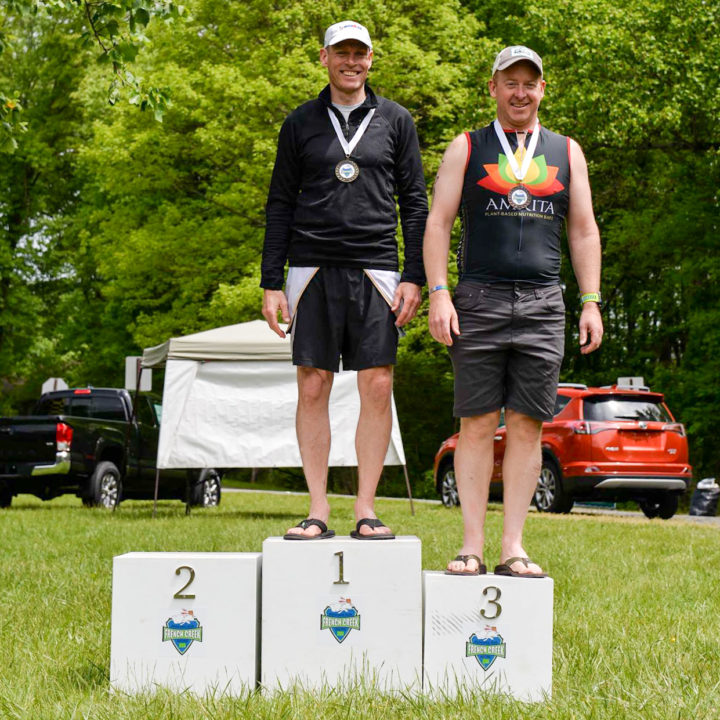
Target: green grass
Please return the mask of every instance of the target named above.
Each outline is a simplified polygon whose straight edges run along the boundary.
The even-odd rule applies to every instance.
[[[0,593],[0,718],[134,718],[186,719],[194,718],[374,718],[500,718],[689,720],[720,717],[720,600],[717,579],[720,568],[720,529],[680,522],[589,516],[529,516],[526,548],[555,579],[555,611],[553,699],[544,704],[523,705],[502,697],[473,696],[436,703],[421,697],[390,697],[367,688],[354,691],[293,692],[268,698],[256,692],[239,698],[179,696],[166,692],[134,697],[108,694],[112,556],[131,551],[259,551],[265,536],[278,535],[304,515],[307,498],[281,495],[227,493],[219,509],[195,511],[187,518],[180,502],[160,502],[157,518],[152,519],[152,502],[126,501],[115,514],[84,508],[69,495],[46,503],[21,495],[9,510],[0,512]],[[423,542],[423,568],[438,569],[455,553],[460,542],[461,520],[459,511],[418,502],[415,517],[410,517],[407,501],[379,501],[380,516],[400,534],[416,534]],[[492,508],[488,518],[487,564],[496,564],[502,512]],[[352,502],[334,497],[332,526],[343,535],[352,527]]]

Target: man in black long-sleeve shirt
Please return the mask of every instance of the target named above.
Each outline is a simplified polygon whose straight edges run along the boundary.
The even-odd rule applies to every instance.
[[[414,318],[425,279],[422,263],[422,240],[427,214],[427,200],[416,130],[409,112],[395,103],[375,95],[365,81],[372,62],[372,45],[367,28],[349,20],[328,27],[319,59],[328,70],[329,84],[317,98],[298,107],[287,117],[281,129],[267,205],[267,221],[262,265],[263,315],[276,333],[284,337],[277,315],[291,324],[293,361],[298,367],[297,435],[310,497],[309,517],[286,534],[287,539],[317,539],[335,534],[328,528],[327,473],[330,442],[328,402],[334,376],[342,356],[343,368],[357,370],[361,407],[356,436],[358,463],[358,496],[355,504],[356,528],[351,534],[359,539],[388,539],[394,537],[374,513],[374,497],[388,447],[391,428],[392,367],[395,362],[399,328]],[[402,276],[398,271],[396,194],[398,199],[405,247],[405,260]],[[283,292],[284,266],[289,261],[288,278]]]

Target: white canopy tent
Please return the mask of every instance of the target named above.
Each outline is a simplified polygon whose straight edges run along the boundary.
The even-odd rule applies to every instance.
[[[171,339],[161,345],[144,349],[142,367],[166,366],[162,417],[158,453],[158,468],[227,468],[300,467],[301,463],[295,432],[295,414],[297,399],[296,371],[291,361],[290,339],[281,339],[262,321],[256,320]],[[360,405],[355,371],[344,371],[336,374],[330,399],[330,417],[332,438],[329,466],[357,466],[354,438]],[[394,400],[392,404],[392,432],[385,465],[405,465],[405,457]]]

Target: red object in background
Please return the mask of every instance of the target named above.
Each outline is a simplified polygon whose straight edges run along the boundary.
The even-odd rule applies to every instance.
[[[72,442],[73,434],[73,428],[65,423],[57,423],[56,428],[56,446],[58,452],[69,450]]]
[[[576,500],[637,501],[646,516],[668,518],[676,512],[680,495],[685,492],[692,477],[692,468],[689,463],[687,439],[683,425],[675,421],[661,393],[620,385],[597,388],[574,384],[560,384],[553,421],[542,423],[542,467],[533,501],[540,511],[569,512]],[[434,475],[436,486],[444,504],[449,507],[459,504],[454,471],[454,455],[457,439],[457,433],[443,442],[435,456]],[[491,495],[500,495],[502,484],[502,463],[505,447],[505,428],[502,422],[495,434],[494,468],[491,483]]]

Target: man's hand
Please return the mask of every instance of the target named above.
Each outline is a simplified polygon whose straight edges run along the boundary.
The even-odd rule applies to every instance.
[[[430,332],[434,339],[439,342],[448,346],[453,346],[453,341],[451,331],[456,335],[460,335],[460,331],[457,313],[451,299],[449,291],[445,290],[438,290],[430,295],[429,326]]]
[[[391,308],[392,312],[397,314],[395,325],[400,328],[410,321],[415,315],[422,299],[420,286],[410,282],[401,282],[398,286],[396,290]]]
[[[602,318],[597,304],[593,302],[586,302],[583,307],[579,323],[579,342],[582,354],[588,354],[599,348],[602,341],[603,331]]]
[[[271,329],[282,338],[286,338],[286,334],[280,327],[278,321],[278,310],[280,312],[284,323],[290,323],[290,318],[287,300],[285,293],[281,290],[264,289],[263,296],[263,300],[262,313],[268,324]]]

